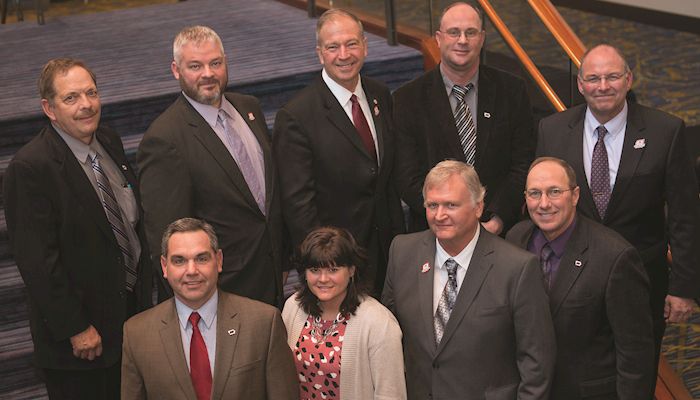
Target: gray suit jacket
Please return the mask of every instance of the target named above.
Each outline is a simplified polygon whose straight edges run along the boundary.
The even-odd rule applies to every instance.
[[[651,316],[649,308],[649,283],[640,258],[633,246],[612,230],[579,215],[573,232],[568,242],[550,293],[550,305],[557,341],[557,359],[552,391],[552,400],[576,400],[593,396],[597,399],[651,399],[655,379],[654,352]],[[523,221],[509,231],[506,239],[520,247],[526,248],[534,230],[532,221]]]
[[[292,354],[286,342],[286,334],[279,310],[256,301],[219,291],[217,322],[216,358],[212,386],[212,400],[233,399],[298,399],[299,391]],[[124,340],[122,360],[121,400],[142,399],[196,400],[182,344],[179,322],[174,299],[170,299],[148,311],[135,316],[124,324]]]
[[[481,228],[481,232],[474,253],[440,344],[436,347],[434,338],[433,317],[433,267],[436,249],[436,239],[431,231],[398,236],[392,244],[386,281],[382,301],[397,317],[404,335],[404,352],[407,374],[406,380],[409,399],[490,399],[547,399],[553,371],[555,352],[554,334],[539,264],[533,255],[515,247]],[[424,263],[431,267],[429,271],[422,273]]]

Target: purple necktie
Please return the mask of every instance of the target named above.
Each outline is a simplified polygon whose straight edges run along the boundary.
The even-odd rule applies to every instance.
[[[552,249],[549,244],[545,244],[541,251],[540,257],[540,261],[543,272],[545,287],[548,293],[550,291],[551,285],[553,278],[553,272],[552,264],[550,260],[554,253]]]
[[[601,220],[604,220],[611,193],[608,157],[606,147],[604,141],[604,137],[608,132],[602,124],[596,130],[598,134],[598,140],[594,147],[592,156],[591,169],[591,176],[590,187],[597,210]]]

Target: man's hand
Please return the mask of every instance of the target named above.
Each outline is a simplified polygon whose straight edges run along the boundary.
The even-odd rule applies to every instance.
[[[503,228],[503,223],[501,219],[497,215],[493,215],[491,219],[487,222],[483,222],[482,225],[487,231],[496,235],[500,235],[501,232]]]
[[[693,307],[693,300],[691,299],[678,297],[670,295],[667,295],[665,299],[664,316],[667,322],[676,323],[686,322],[692,313]]]
[[[81,359],[87,359],[91,361],[102,355],[102,344],[101,337],[96,329],[91,324],[86,330],[73,336],[70,339],[72,346],[74,356]]]

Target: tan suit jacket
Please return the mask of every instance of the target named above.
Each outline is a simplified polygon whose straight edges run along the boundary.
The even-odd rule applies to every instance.
[[[220,290],[217,313],[216,359],[213,377],[212,400],[227,399],[298,399],[299,392],[295,368],[291,352],[286,342],[286,333],[279,311],[274,307],[243,297],[226,293]],[[191,381],[182,343],[175,302],[172,298],[150,310],[137,315],[127,321],[124,327],[124,337],[122,365],[121,399],[141,399],[196,400],[195,392]]]

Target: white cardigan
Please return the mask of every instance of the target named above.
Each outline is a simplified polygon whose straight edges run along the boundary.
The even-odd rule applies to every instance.
[[[368,296],[363,298],[354,315],[350,317],[347,324],[341,353],[342,362],[340,376],[340,400],[405,400],[407,396],[406,392],[402,343],[402,334],[398,323],[393,314],[375,299]],[[288,344],[293,350],[308,316],[300,306],[295,293],[286,301],[282,315],[288,334]]]

